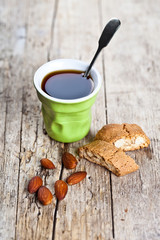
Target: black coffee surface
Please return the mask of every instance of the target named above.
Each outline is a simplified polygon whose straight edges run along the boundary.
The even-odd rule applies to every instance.
[[[84,77],[83,76],[83,72],[74,70],[64,70],[62,71],[58,71],[50,73],[44,77],[43,81],[42,82],[42,90],[46,92],[49,95],[56,98],[63,99],[75,99],[84,97],[90,94],[93,90],[94,86],[92,78],[90,76],[86,78]]]

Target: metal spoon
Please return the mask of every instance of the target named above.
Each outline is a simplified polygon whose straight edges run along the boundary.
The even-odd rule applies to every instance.
[[[99,42],[98,48],[89,66],[85,72],[83,76],[86,77],[88,76],[91,69],[97,57],[102,49],[107,46],[114,34],[118,29],[119,28],[121,23],[119,19],[111,19],[107,24],[104,29],[101,35],[98,44]]]

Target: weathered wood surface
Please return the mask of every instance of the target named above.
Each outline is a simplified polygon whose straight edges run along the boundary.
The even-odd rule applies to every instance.
[[[159,14],[157,8],[159,1],[152,2],[146,1],[130,1],[120,5],[118,0],[114,3],[120,6],[115,13],[122,20],[122,28],[114,39],[108,50],[108,54],[105,54],[104,64],[107,77],[106,78],[107,114],[109,123],[123,122],[136,123],[143,127],[151,139],[151,144],[149,148],[137,151],[131,154],[136,160],[140,167],[140,170],[133,174],[119,179],[112,174],[112,187],[113,207],[114,231],[116,239],[132,239],[136,240],[143,239],[160,239],[160,200],[159,202],[160,191],[159,178],[160,180],[159,163],[159,153],[160,147],[159,143],[160,131],[158,118],[160,119],[160,108],[159,96],[160,92],[159,73],[159,65],[158,61],[160,54],[160,50],[157,45],[159,34],[155,34],[160,23]],[[102,1],[103,16],[108,11],[109,18],[115,14],[113,7],[108,8],[107,1]],[[110,61],[109,67],[106,66]]]
[[[0,117],[0,189],[1,193],[0,208],[0,239],[4,240],[17,239],[27,239],[42,240],[47,239],[64,240],[109,240],[113,239],[120,240],[146,240],[150,239],[155,240],[160,239],[160,189],[159,157],[160,125],[159,78],[160,70],[159,63],[160,51],[159,46],[160,4],[159,0],[151,1],[120,1],[90,0],[86,1],[66,0],[29,1],[11,0],[1,1],[0,8],[0,108],[1,112]],[[98,59],[96,65],[104,80],[104,84],[92,109],[93,120],[90,132],[86,138],[73,144],[64,144],[53,141],[46,135],[41,114],[40,104],[33,86],[33,76],[36,69],[42,64],[51,59],[62,58],[76,58],[89,62],[94,54],[100,32],[108,20],[116,15],[122,22],[122,27],[117,33],[108,47]],[[87,142],[91,141],[97,130],[107,123],[135,122],[142,126],[151,139],[150,148],[129,153],[140,166],[140,170],[127,176],[118,178],[103,168],[81,159],[76,170],[86,170],[88,174],[83,183],[70,187],[66,198],[58,203],[54,197],[52,204],[44,207],[37,201],[35,196],[28,194],[27,185],[30,178],[35,175],[39,175],[43,177],[44,184],[54,193],[54,182],[58,179],[65,179],[72,171],[64,169],[61,163],[62,152],[66,149],[75,154],[78,147]],[[54,171],[42,170],[38,161],[43,157],[51,158],[57,167]]]

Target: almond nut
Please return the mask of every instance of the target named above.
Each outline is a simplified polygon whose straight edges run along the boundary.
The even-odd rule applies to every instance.
[[[38,176],[33,177],[29,182],[28,187],[28,189],[29,193],[33,194],[34,193],[41,187],[43,183],[41,178]]]
[[[58,200],[60,200],[64,199],[67,193],[68,189],[68,185],[62,180],[58,180],[57,182],[56,180],[55,187],[55,194]]]
[[[53,162],[46,158],[44,158],[40,160],[41,162],[41,164],[44,168],[49,169],[55,169],[55,164],[54,166]]]
[[[67,182],[69,185],[73,185],[79,183],[81,181],[86,177],[87,173],[84,171],[80,171],[82,172],[77,172],[72,174],[67,178]]]
[[[51,203],[53,198],[53,196],[49,189],[47,187],[43,186],[41,186],[38,191],[38,199],[43,205],[47,205]]]
[[[74,169],[76,166],[78,162],[77,161],[75,157],[71,154],[67,152],[65,152],[62,157],[63,165],[64,163],[65,168],[70,169]]]

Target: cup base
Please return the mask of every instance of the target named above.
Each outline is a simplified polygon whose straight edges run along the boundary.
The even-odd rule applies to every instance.
[[[82,136],[75,137],[71,139],[69,139],[67,140],[66,138],[62,139],[62,137],[57,137],[52,134],[51,134],[48,132],[47,131],[46,129],[46,131],[48,135],[49,137],[58,142],[65,143],[71,143],[76,142],[81,140],[88,135],[90,129]]]

